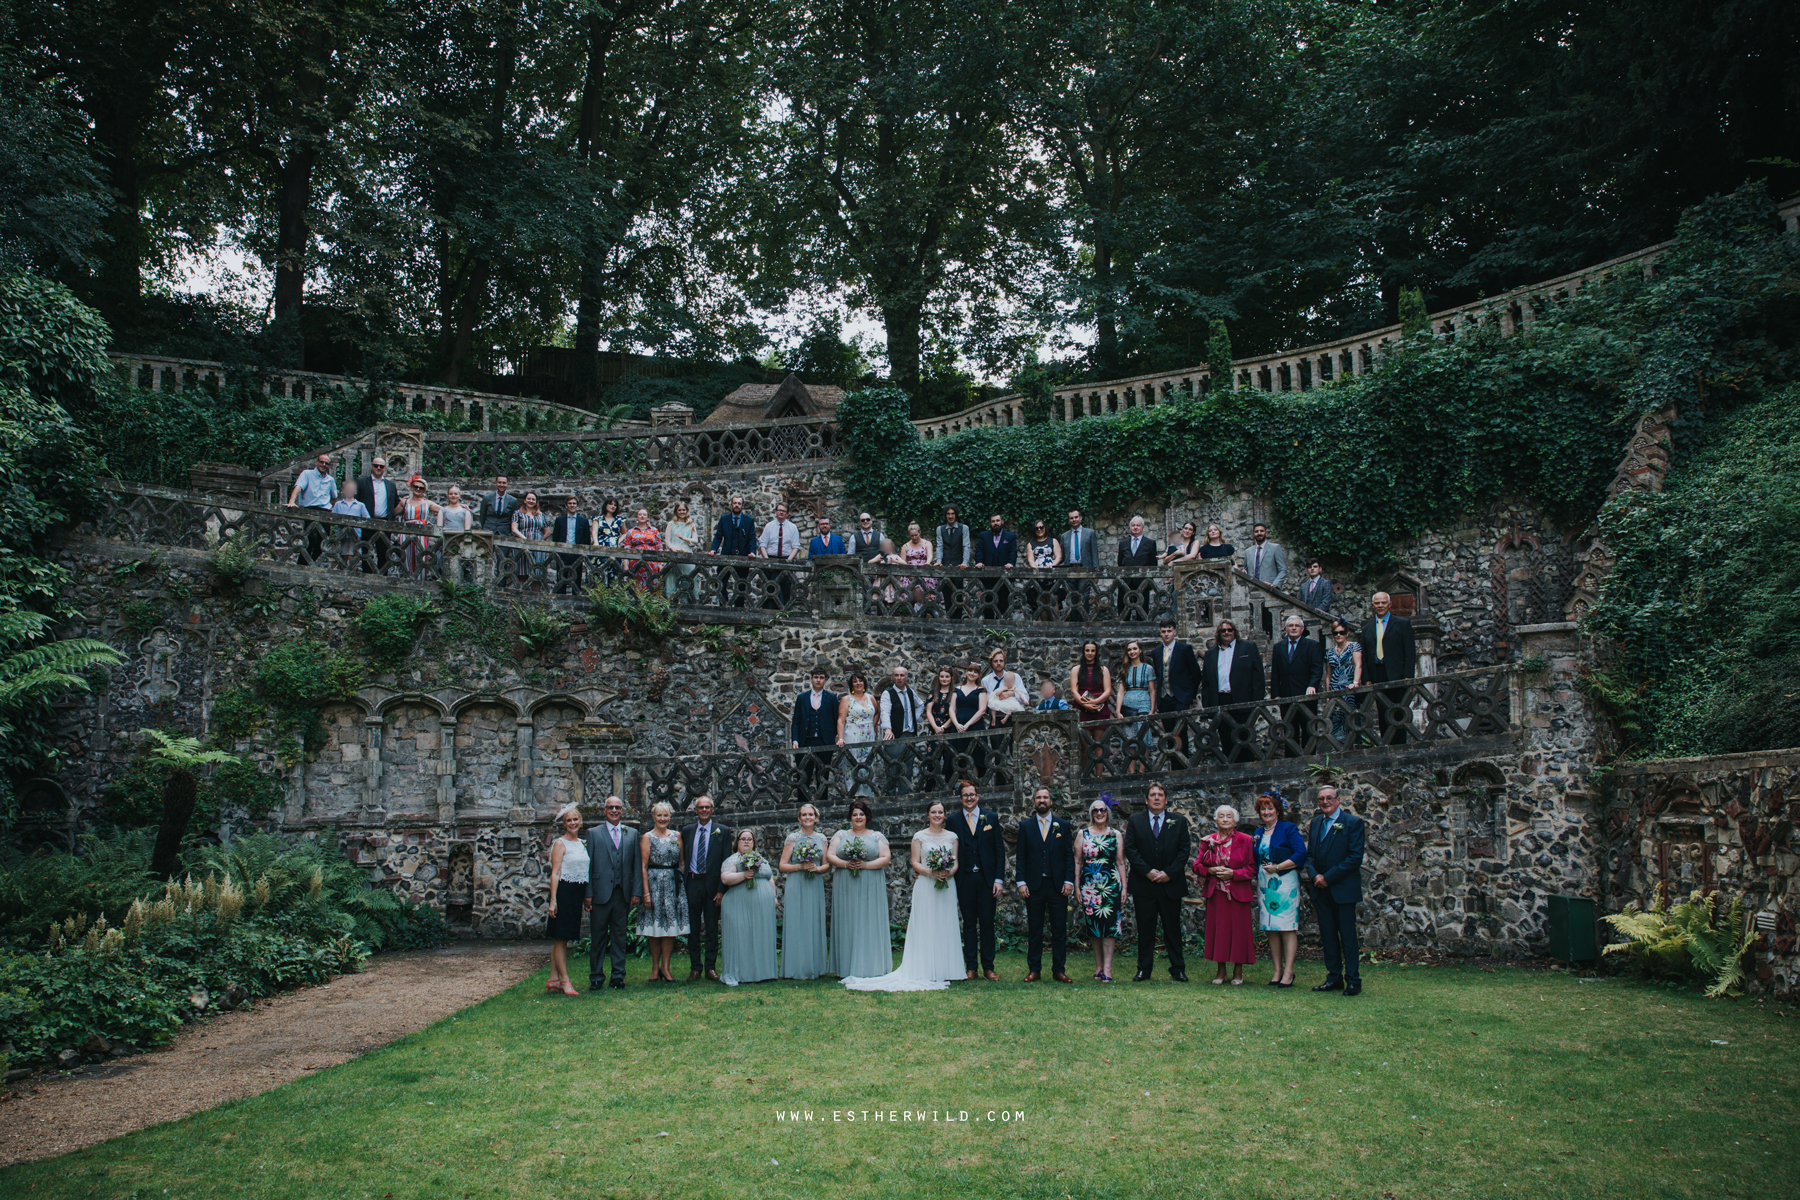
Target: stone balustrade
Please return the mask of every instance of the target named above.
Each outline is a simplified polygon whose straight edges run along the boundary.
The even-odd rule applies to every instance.
[[[433,384],[392,383],[378,391],[384,415],[398,419],[410,414],[438,413],[450,420],[478,425],[483,430],[542,427],[554,424],[576,429],[592,429],[597,421],[595,412],[536,398],[487,393]],[[232,376],[253,376],[264,395],[314,402],[347,392],[369,390],[372,381],[360,378],[283,370],[253,371],[219,362],[113,351],[108,356],[123,382],[154,392],[178,392],[198,388],[222,389]]]
[[[1374,370],[1381,355],[1402,340],[1401,326],[1395,325],[1290,351],[1233,360],[1230,371],[1231,388],[1287,392],[1307,391],[1334,381],[1354,377]],[[1572,297],[1583,287],[1621,269],[1647,271],[1671,243],[1665,242],[1594,266],[1430,315],[1432,335],[1449,339],[1491,323],[1506,337],[1528,328],[1551,304]],[[1070,385],[1054,389],[1050,419],[1065,421],[1108,415],[1197,396],[1217,386],[1218,371],[1209,363],[1188,368],[1096,383]],[[981,427],[1024,424],[1024,398],[1013,393],[949,416],[913,422],[927,440]],[[1800,199],[1789,203],[1800,217]],[[1793,221],[1784,208],[1784,219]]]

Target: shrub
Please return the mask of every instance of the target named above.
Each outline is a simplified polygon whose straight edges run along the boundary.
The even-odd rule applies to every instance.
[[[395,594],[380,597],[365,604],[355,621],[357,630],[369,652],[371,660],[379,670],[391,671],[397,669],[412,651],[420,624],[439,612],[431,603]]]
[[[210,723],[215,736],[232,742],[249,736],[264,723],[267,717],[267,706],[249,689],[233,686],[217,694],[212,705]]]
[[[230,587],[240,587],[253,573],[257,547],[247,533],[239,532],[219,542],[210,554],[210,564],[214,573]]]
[[[654,640],[662,640],[672,631],[676,623],[676,615],[672,604],[660,590],[640,588],[633,579],[593,585],[586,591],[597,622],[601,627],[612,631],[629,630]]]
[[[566,635],[571,623],[556,615],[546,605],[528,606],[515,604],[512,609],[518,625],[518,641],[529,651],[540,655],[561,641]]]
[[[1632,966],[1646,977],[1688,980],[1705,984],[1709,998],[1739,993],[1746,981],[1745,962],[1759,938],[1738,897],[1724,914],[1717,913],[1718,895],[1695,891],[1685,900],[1666,910],[1660,897],[1648,911],[1631,910],[1606,916],[1605,921],[1628,940],[1604,947],[1603,953],[1627,955]]]
[[[318,707],[329,700],[350,698],[363,684],[363,668],[350,656],[329,652],[312,642],[296,639],[278,643],[257,663],[255,679],[259,692],[275,711],[275,728],[282,744],[297,736],[300,744],[293,749],[321,744],[326,735]],[[284,753],[284,760],[294,756]]]

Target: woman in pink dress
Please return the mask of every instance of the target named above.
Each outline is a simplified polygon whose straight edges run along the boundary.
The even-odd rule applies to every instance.
[[[1205,928],[1204,957],[1218,965],[1213,984],[1225,984],[1227,964],[1235,966],[1231,985],[1243,985],[1243,966],[1255,961],[1252,921],[1255,870],[1253,842],[1249,835],[1237,830],[1238,812],[1231,805],[1220,805],[1215,811],[1216,831],[1201,839],[1193,868],[1203,882],[1202,892],[1205,902]]]
[[[618,544],[622,547],[639,550],[662,551],[666,548],[661,535],[651,523],[647,509],[641,508],[636,511],[636,525],[622,535]],[[654,586],[664,564],[641,560],[627,562],[626,568],[641,590],[649,590]]]
[[[933,556],[933,547],[931,542],[922,538],[921,528],[916,522],[908,526],[908,540],[901,548],[901,558],[906,565],[926,566],[931,563]],[[909,577],[898,577],[896,582],[904,593],[910,590],[915,582],[923,585],[927,592],[935,596],[937,580],[932,577],[923,577],[916,579]]]
[[[404,523],[425,526],[442,524],[442,507],[429,499],[426,482],[421,476],[415,475],[409,479],[409,497],[402,503],[401,519]],[[409,536],[404,538],[403,559],[405,572],[409,575],[417,575],[430,560],[430,542],[427,536]]]

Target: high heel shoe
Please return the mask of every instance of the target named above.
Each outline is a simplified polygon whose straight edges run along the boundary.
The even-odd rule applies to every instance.
[[[553,980],[547,982],[546,989],[548,993],[557,993],[561,991],[563,981]]]
[[[563,995],[574,996],[580,995],[572,984],[565,981],[562,989]]]

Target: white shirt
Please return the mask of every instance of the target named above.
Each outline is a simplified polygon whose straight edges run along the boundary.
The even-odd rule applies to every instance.
[[[578,525],[578,517],[565,514],[565,520],[566,532],[564,540],[566,544],[575,545]]]
[[[1230,674],[1235,654],[1235,650],[1237,643],[1235,639],[1232,643],[1220,647],[1217,662],[1217,671],[1218,689],[1220,693],[1230,692]]]
[[[384,519],[388,514],[388,490],[385,478],[374,478],[372,482],[372,517]]]
[[[816,711],[820,709],[822,692],[817,690],[813,690],[809,693],[812,710]]]
[[[881,726],[884,731],[899,734],[916,732],[916,717],[919,707],[917,696],[910,687],[904,688],[892,687],[886,692],[881,709]],[[898,721],[893,720],[897,713]]]
[[[584,883],[589,881],[591,860],[585,842],[579,839],[572,842],[565,838],[562,841],[564,851],[559,871],[559,880],[563,882]]]
[[[793,555],[802,545],[797,525],[790,521],[771,520],[764,528],[759,538],[759,546],[765,556],[784,559]]]
[[[607,826],[612,844],[615,849],[620,848],[621,842],[621,825],[617,823],[607,822]]]

